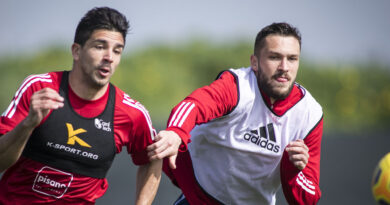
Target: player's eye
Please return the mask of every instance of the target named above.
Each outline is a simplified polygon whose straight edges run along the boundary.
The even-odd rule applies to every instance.
[[[122,49],[114,49],[114,53],[120,55],[122,53]]]
[[[99,50],[103,49],[104,47],[105,46],[98,44],[100,45],[95,45],[95,48]]]

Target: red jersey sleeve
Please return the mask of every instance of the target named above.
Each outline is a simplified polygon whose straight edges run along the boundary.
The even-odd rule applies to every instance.
[[[304,140],[304,142],[309,149],[309,160],[305,168],[301,171],[296,168],[289,160],[288,153],[285,151],[282,158],[280,170],[281,172],[281,178],[282,186],[285,197],[289,204],[302,204],[306,205],[311,204],[316,204],[321,196],[321,191],[319,187],[320,169],[320,161],[321,143],[323,127],[323,120],[322,118],[312,131],[308,134]]]
[[[0,119],[0,136],[10,131],[18,124],[27,116],[29,111],[30,99],[33,93],[45,87],[49,87],[58,90],[58,84],[56,81],[61,74],[59,72],[55,73],[50,73],[35,75],[31,75],[26,78],[16,92],[11,102],[8,107],[3,113]]]
[[[168,120],[167,130],[175,131],[182,139],[183,143],[179,150],[183,151],[187,149],[187,145],[190,141],[190,132],[196,124],[201,124],[230,113],[238,103],[238,93],[236,76],[232,72],[226,71],[221,73],[217,79],[208,86],[201,87],[193,92],[176,106],[173,109]]]
[[[117,129],[118,134],[120,138],[121,143],[117,143],[117,149],[120,153],[121,146],[124,145],[126,146],[129,154],[131,154],[133,161],[135,165],[140,165],[148,163],[149,161],[147,154],[146,147],[154,142],[154,138],[156,134],[156,132],[152,125],[151,119],[148,112],[142,104],[130,98],[127,94],[123,93],[122,102],[119,102],[124,109],[126,119],[124,119],[124,115],[115,118],[117,124],[116,128],[122,127],[121,129]]]

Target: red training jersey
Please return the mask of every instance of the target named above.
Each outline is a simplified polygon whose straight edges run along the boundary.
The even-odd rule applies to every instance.
[[[47,183],[56,183],[68,185],[63,193],[56,195],[48,193],[42,193],[34,189],[38,175],[44,177],[48,175],[54,177],[53,172],[60,173],[65,173],[52,167],[48,167],[41,163],[32,160],[26,157],[21,156],[19,160],[12,166],[5,171],[0,182],[0,204],[39,204],[43,203],[60,204],[94,204],[96,199],[102,196],[108,188],[107,180],[83,176],[78,174],[67,173],[73,177],[70,181],[62,181],[65,177],[60,177],[57,179],[45,179]],[[116,153],[120,153],[124,145],[131,156],[134,164],[139,165],[145,164],[149,162],[146,151],[146,147],[153,143],[153,139],[156,133],[147,110],[138,102],[132,99],[128,95],[118,88],[114,86],[116,90],[115,103],[113,122]],[[8,108],[2,115],[0,119],[0,134],[4,134],[10,131],[28,115],[30,98],[35,92],[43,88],[48,87],[58,91],[63,72],[51,72],[46,74],[36,75],[32,75],[26,78],[16,93],[11,103]],[[92,101],[84,100],[79,97],[71,90],[69,85],[69,91],[68,95],[73,110],[83,117],[91,118],[97,116],[105,109],[109,94],[109,85],[105,94],[99,99]],[[50,114],[43,119],[41,124],[45,121]]]

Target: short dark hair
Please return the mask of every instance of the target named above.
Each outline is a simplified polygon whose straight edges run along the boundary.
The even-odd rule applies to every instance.
[[[90,37],[95,30],[102,29],[113,31],[117,31],[121,33],[125,42],[126,37],[129,27],[129,23],[125,16],[116,10],[108,7],[95,7],[87,12],[83,18],[80,21],[76,29],[74,40],[73,42],[83,46]]]
[[[273,23],[263,28],[257,35],[255,42],[254,50],[254,54],[258,56],[258,52],[263,48],[264,44],[264,40],[267,36],[272,35],[288,36],[292,36],[296,38],[299,43],[300,48],[301,46],[301,35],[299,31],[296,27],[294,27],[287,23],[283,22],[281,23]]]

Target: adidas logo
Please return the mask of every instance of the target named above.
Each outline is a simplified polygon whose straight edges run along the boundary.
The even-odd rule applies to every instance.
[[[280,146],[276,144],[276,140],[275,135],[274,128],[272,123],[271,123],[267,125],[267,127],[264,126],[254,130],[252,130],[248,133],[245,133],[244,138],[246,141],[250,142],[270,151],[277,153],[280,151]]]

